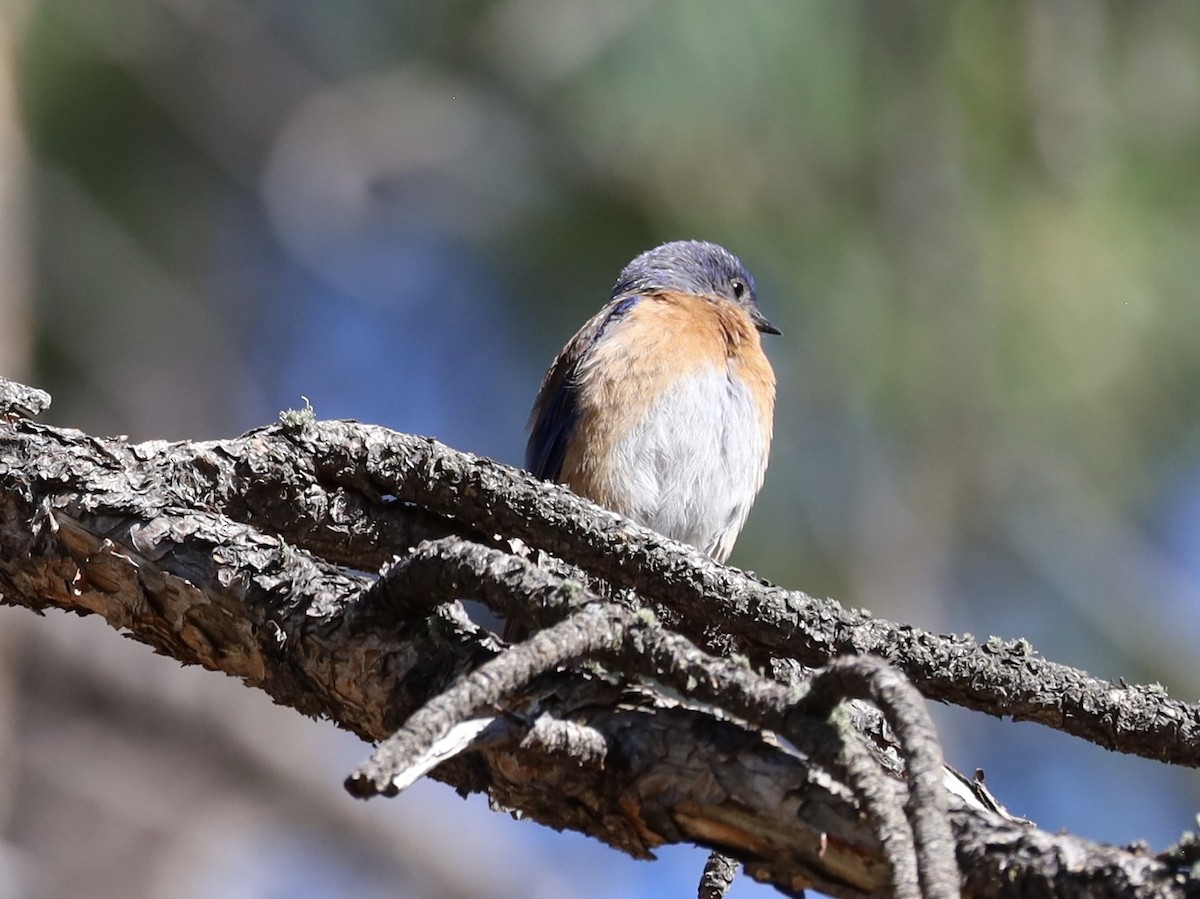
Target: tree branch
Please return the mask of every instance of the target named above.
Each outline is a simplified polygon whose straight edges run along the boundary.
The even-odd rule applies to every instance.
[[[106,448],[123,467],[136,466],[142,483],[155,487],[145,499],[161,503],[194,501],[196,488],[205,487],[207,508],[236,520],[251,521],[332,561],[369,570],[377,569],[398,548],[446,535],[516,537],[618,587],[679,613],[681,632],[703,643],[705,629],[715,628],[741,636],[752,659],[761,665],[772,652],[815,667],[844,654],[875,654],[902,670],[926,697],[999,716],[1034,721],[1083,738],[1105,748],[1190,767],[1200,766],[1200,705],[1174,701],[1160,687],[1117,684],[1041,658],[1025,640],[978,642],[968,636],[940,636],[767,584],[610,513],[556,485],[531,482],[523,472],[455,451],[427,438],[397,434],[375,426],[336,421],[312,423],[311,427],[262,429],[233,440],[191,444],[148,443],[135,448],[118,442]],[[81,484],[106,474],[91,467],[92,438],[63,431],[63,470],[76,463]],[[22,458],[33,448],[27,437],[0,438],[0,456]]]
[[[1150,689],[1117,687],[1021,650],[926,634],[761,583],[514,470],[420,439],[354,423],[294,421],[224,442],[128,444],[20,421],[0,422],[0,592],[5,603],[100,614],[113,626],[179,660],[230,673],[308,715],[323,716],[369,740],[387,739],[456,683],[475,683],[467,708],[481,706],[503,726],[437,766],[432,775],[552,825],[580,830],[641,858],[665,842],[692,841],[738,857],[753,875],[792,893],[810,886],[838,896],[882,896],[892,891],[892,869],[873,820],[863,818],[845,768],[818,738],[838,731],[812,718],[849,693],[880,702],[896,724],[910,720],[877,669],[834,668],[829,697],[770,682],[735,662],[708,655],[638,612],[609,602],[624,589],[679,614],[671,626],[698,642],[714,624],[733,632],[756,663],[789,653],[814,666],[844,654],[874,650],[904,671],[927,696],[1055,725],[1119,749],[1195,765],[1197,710]],[[1183,895],[1196,881],[1174,860],[1046,834],[934,788],[948,815],[964,889],[971,895]],[[897,780],[894,759],[879,770],[885,793],[901,803],[932,790],[919,726],[898,744],[905,763]],[[449,599],[459,595],[479,600],[546,629],[509,653]],[[583,621],[607,630],[599,636],[585,632],[576,646],[605,665],[560,666],[555,627]],[[526,649],[525,674],[496,686],[478,676],[514,665]],[[630,639],[613,641],[607,623],[618,621]],[[395,556],[401,557],[381,579],[372,574]]]

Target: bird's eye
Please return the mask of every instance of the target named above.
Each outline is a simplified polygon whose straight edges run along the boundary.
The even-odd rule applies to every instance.
[[[746,285],[741,279],[733,279],[730,283],[735,298],[739,300],[742,299],[746,291]]]

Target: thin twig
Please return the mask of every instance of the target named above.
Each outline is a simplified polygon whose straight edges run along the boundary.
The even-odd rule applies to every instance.
[[[900,742],[906,762],[909,793],[906,809],[911,827],[922,893],[928,899],[952,899],[959,895],[960,876],[955,859],[955,846],[947,818],[944,764],[935,729],[920,695],[899,672],[880,659],[868,656],[838,658],[814,674],[808,694],[796,707],[797,713],[828,714],[838,705],[848,699],[868,699],[881,709]]]
[[[732,857],[715,851],[708,856],[699,884],[698,893],[698,899],[723,899],[733,882],[740,866],[738,860]]]
[[[597,603],[588,606],[464,676],[413,714],[399,731],[379,746],[368,760],[345,781],[346,789],[358,798],[367,798],[377,794],[394,795],[397,791],[393,782],[455,725],[485,709],[498,706],[528,685],[534,678],[572,660],[613,648],[623,638],[628,612],[618,607]]]

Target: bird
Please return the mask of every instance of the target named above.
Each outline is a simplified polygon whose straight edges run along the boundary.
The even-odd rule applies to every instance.
[[[719,562],[726,561],[764,479],[772,437],[776,379],[759,335],[782,333],[758,309],[755,281],[742,262],[724,247],[707,241],[682,240],[665,243],[636,256],[621,272],[607,302],[568,342],[547,371],[531,411],[525,467],[539,478],[564,484],[576,493],[675,540],[692,545]]]

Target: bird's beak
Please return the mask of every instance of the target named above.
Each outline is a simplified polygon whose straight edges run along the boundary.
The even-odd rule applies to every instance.
[[[775,335],[782,334],[781,330],[774,326],[757,308],[750,310],[750,317],[757,330],[763,333]]]

